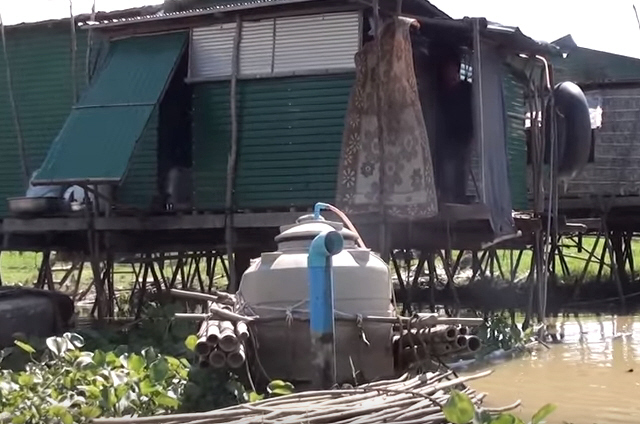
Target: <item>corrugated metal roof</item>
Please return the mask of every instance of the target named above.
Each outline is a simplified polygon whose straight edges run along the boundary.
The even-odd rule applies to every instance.
[[[606,83],[626,83],[631,86],[638,82],[640,74],[640,59],[612,53],[579,47],[570,35],[567,35],[551,43],[560,47],[565,53],[566,57],[558,58],[553,61],[555,79],[559,81],[572,81],[584,86]]]
[[[102,27],[123,25],[146,21],[155,21],[212,14],[217,13],[251,9],[262,7],[309,2],[315,0],[247,0],[245,1],[222,1],[211,6],[180,11],[172,12],[161,10],[154,14],[150,15],[135,17],[127,17],[120,19],[108,19],[95,22],[87,22],[86,25],[90,25],[94,27]]]
[[[62,129],[54,141],[33,184],[69,183],[73,182],[104,181],[118,182],[123,178],[132,153],[155,107],[163,93],[179,58],[186,45],[187,32],[153,36],[133,37],[113,42],[105,66],[92,85],[73,109]]]

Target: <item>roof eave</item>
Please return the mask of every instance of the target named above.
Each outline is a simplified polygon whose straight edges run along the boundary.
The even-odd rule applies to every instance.
[[[110,22],[100,21],[87,21],[81,26],[93,28],[108,28],[119,27],[149,22],[159,22],[178,19],[207,16],[212,15],[249,10],[262,9],[277,6],[299,4],[313,2],[318,0],[276,0],[271,2],[239,4],[230,6],[215,6],[204,9],[197,9],[186,11],[159,14],[155,16],[148,15],[144,16],[125,18],[115,21]],[[156,14],[162,12],[159,9]]]

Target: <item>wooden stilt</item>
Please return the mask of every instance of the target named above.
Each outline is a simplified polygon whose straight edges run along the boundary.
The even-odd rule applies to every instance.
[[[410,301],[405,283],[402,274],[401,269],[397,260],[395,251],[390,251],[390,258],[397,278],[401,293],[404,299],[402,313],[403,315],[412,313]]]
[[[439,250],[438,253],[442,262],[445,273],[447,277],[447,285],[451,292],[453,297],[455,310],[459,311],[460,307],[460,303],[454,281],[454,277],[451,271],[451,253],[450,249],[446,249],[444,256]]]
[[[420,277],[423,272],[426,259],[426,255],[420,251],[418,262],[414,272],[412,284],[411,288],[412,294],[412,301],[419,297],[417,296],[419,289],[419,283]],[[418,299],[417,311],[422,311],[422,304]]]
[[[617,289],[620,300],[620,304],[623,310],[627,309],[626,308],[626,301],[621,279],[619,273],[618,268],[615,261],[613,248],[610,243],[606,243],[608,250],[609,257],[611,265],[611,274]],[[612,236],[608,229],[606,219],[603,222],[603,226],[608,239]]]
[[[432,253],[428,253],[426,260],[428,268],[429,276],[430,303],[430,311],[435,314],[435,295],[436,285],[438,280],[435,263],[435,255]]]

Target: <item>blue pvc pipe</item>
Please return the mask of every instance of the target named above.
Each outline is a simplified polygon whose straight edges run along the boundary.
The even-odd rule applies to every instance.
[[[314,207],[314,219],[319,220],[320,218],[320,214],[321,210],[327,209],[329,205],[325,203],[319,202],[317,202]]]
[[[336,231],[327,231],[316,236],[310,245],[308,257],[309,292],[310,314],[310,326],[311,332],[317,335],[328,334],[333,334],[334,302],[333,289],[332,256],[341,252],[344,244],[344,240],[341,234]]]

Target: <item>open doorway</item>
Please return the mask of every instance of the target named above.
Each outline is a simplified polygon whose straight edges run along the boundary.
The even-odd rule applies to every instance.
[[[158,189],[163,209],[173,210],[190,209],[192,204],[192,161],[191,112],[192,91],[191,86],[185,82],[188,69],[188,52],[185,52],[178,65],[159,107],[158,142]]]

